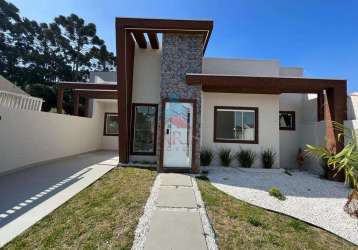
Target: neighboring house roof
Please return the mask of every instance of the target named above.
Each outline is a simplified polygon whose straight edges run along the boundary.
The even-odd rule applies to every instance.
[[[1,75],[0,76],[0,90],[9,92],[17,94],[25,95],[26,96],[30,96],[29,94],[24,91],[20,88],[16,86],[8,80]]]

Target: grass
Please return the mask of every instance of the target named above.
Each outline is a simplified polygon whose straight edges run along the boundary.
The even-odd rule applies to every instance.
[[[347,241],[328,232],[287,216],[265,210],[265,209],[254,206],[230,196],[217,189],[206,180],[198,179],[198,184],[210,219],[212,223],[218,239],[219,248],[227,250],[234,249],[263,249],[267,250],[280,249],[288,249],[292,250],[301,249],[306,249],[315,250],[320,249],[325,250],[332,249],[357,249],[357,247]]]
[[[127,168],[119,170],[115,169],[105,175],[100,179],[50,214],[7,245],[3,249],[130,249],[134,238],[134,231],[138,221],[143,212],[145,204],[155,177],[155,171],[131,168]]]

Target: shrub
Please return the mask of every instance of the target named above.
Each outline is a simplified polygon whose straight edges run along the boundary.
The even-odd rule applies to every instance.
[[[221,148],[219,151],[219,158],[222,166],[230,166],[231,163],[233,159],[233,157],[231,153],[231,149],[225,148]]]
[[[196,180],[197,179],[204,181],[209,181],[209,178],[207,176],[203,175],[198,175],[200,176],[196,176]]]
[[[265,168],[272,168],[273,164],[274,165],[276,154],[273,150],[269,148],[269,149],[264,150],[261,154],[261,161],[264,169]]]
[[[286,200],[286,198],[277,187],[273,187],[269,189],[269,194],[274,197],[278,199],[284,201],[282,200]]]
[[[247,150],[243,149],[239,151],[236,156],[238,161],[242,167],[246,168],[250,168],[253,164],[256,158],[256,155],[252,150],[248,149]]]
[[[212,160],[214,156],[214,154],[212,150],[207,148],[203,148],[200,153],[200,162],[201,166],[209,166],[212,161]]]

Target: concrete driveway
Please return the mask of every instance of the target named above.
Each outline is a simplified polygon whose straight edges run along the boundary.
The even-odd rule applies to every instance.
[[[117,165],[118,161],[117,153],[110,151],[96,151],[98,152],[87,153],[59,160],[49,163],[25,169],[6,175],[0,176],[0,247],[8,242],[51,212],[82,190],[94,182]]]

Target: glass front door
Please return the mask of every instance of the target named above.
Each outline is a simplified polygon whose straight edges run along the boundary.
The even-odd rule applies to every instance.
[[[192,138],[193,116],[193,103],[177,102],[165,102],[165,122],[164,133],[163,166],[166,168],[174,167],[181,168],[191,168],[192,154]]]

